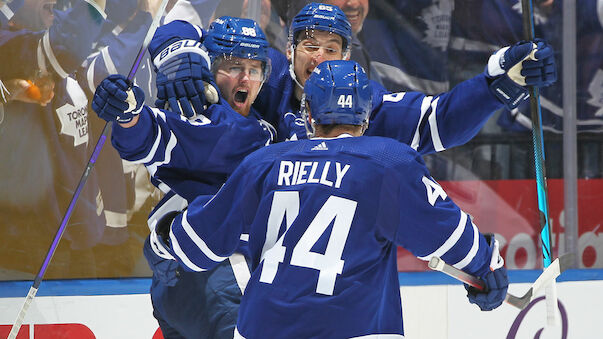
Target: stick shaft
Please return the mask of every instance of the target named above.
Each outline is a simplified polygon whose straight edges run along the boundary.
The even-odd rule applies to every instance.
[[[545,167],[545,161],[543,139],[543,133],[541,115],[541,109],[539,101],[539,90],[533,86],[529,86],[530,100],[530,105],[532,125],[532,133],[535,169],[537,188],[538,203],[540,214],[540,223],[541,229],[540,234],[543,256],[543,265],[546,269],[552,262],[552,252],[551,229],[549,224],[548,209],[548,200]],[[558,323],[557,308],[557,298],[556,293],[555,282],[553,279],[545,290],[547,309],[547,324],[554,325]],[[524,39],[532,41],[535,37],[534,31],[533,10],[533,0],[522,0],[522,8]]]

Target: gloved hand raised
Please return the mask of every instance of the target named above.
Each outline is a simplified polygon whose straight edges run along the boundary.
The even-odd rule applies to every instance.
[[[119,123],[128,123],[137,115],[142,111],[145,97],[144,92],[138,87],[134,85],[130,89],[125,76],[118,74],[113,74],[104,79],[99,85],[96,90],[92,102],[92,108],[100,118],[108,122],[116,120]]]
[[[523,86],[528,86],[545,87],[555,82],[557,78],[553,48],[543,40],[537,39],[532,42],[519,42],[512,46],[503,48],[499,50],[491,56],[486,67],[485,73],[489,78],[494,79],[490,85],[490,90],[510,109],[516,108],[527,96],[527,91]]]
[[[154,57],[153,62],[156,68],[157,76],[156,80],[157,92],[156,107],[164,109],[168,109],[192,119],[203,113],[209,104],[218,102],[218,94],[215,82],[209,68],[210,60],[208,55],[201,47],[201,43],[194,40],[179,40],[170,44]]]
[[[479,290],[466,284],[465,287],[468,293],[467,295],[469,302],[478,305],[482,311],[490,311],[500,306],[505,299],[507,293],[508,285],[507,269],[504,266],[504,261],[500,255],[498,241],[494,239],[494,235],[490,234],[485,234],[486,240],[492,250],[492,255],[490,265],[490,271],[480,278],[484,282],[486,287],[484,291]]]

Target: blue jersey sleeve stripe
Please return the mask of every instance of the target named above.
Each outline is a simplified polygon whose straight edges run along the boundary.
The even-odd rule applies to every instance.
[[[467,219],[467,214],[461,210],[460,213],[461,213],[459,222],[457,226],[448,239],[435,251],[427,256],[417,257],[422,260],[429,261],[432,257],[437,256],[435,257],[440,257],[449,251],[458,241],[461,237],[466,227]]]
[[[180,260],[181,263],[190,269],[194,271],[201,272],[206,270],[204,269],[199,267],[190,260],[186,255],[180,246],[180,245],[177,240],[177,239],[172,230],[171,232],[170,230],[170,236],[171,246],[174,253]]]
[[[207,258],[213,261],[218,262],[224,261],[228,257],[223,257],[216,255],[194,230],[188,221],[188,209],[183,215],[181,224],[183,229],[189,237]]]
[[[432,98],[431,96],[426,96],[423,100],[420,108],[421,112],[420,116],[417,122],[417,125],[410,147],[417,151],[420,145],[420,129],[421,123],[425,114],[430,107]]]
[[[177,139],[174,133],[170,131],[170,137],[168,141],[168,143],[165,149],[164,157],[164,160],[155,162],[152,164],[147,166],[147,168],[151,176],[154,176],[156,172],[158,167],[164,164],[169,164],[171,160],[171,154],[174,148],[176,147],[177,143]]]
[[[446,150],[440,138],[437,123],[437,108],[438,102],[440,98],[438,97],[433,101],[431,106],[432,108],[432,112],[428,119],[431,133],[432,141],[435,151],[438,152]]]
[[[459,269],[462,269],[466,267],[474,258],[478,251],[479,247],[479,233],[476,226],[472,223],[471,223],[473,231],[473,244],[467,255],[462,260],[455,264],[453,266]]]

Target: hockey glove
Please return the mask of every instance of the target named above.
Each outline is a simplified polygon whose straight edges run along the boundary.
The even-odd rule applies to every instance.
[[[515,108],[524,100],[528,97],[528,90],[523,86],[528,86],[545,87],[555,82],[557,78],[553,48],[543,40],[537,39],[533,42],[519,42],[512,46],[503,48],[493,54],[490,58],[486,67],[485,73],[489,78],[494,79],[490,84],[489,88],[497,98],[507,106],[510,110]]]
[[[482,311],[490,311],[500,306],[505,299],[507,293],[508,285],[507,269],[504,266],[504,261],[500,255],[499,250],[499,245],[498,241],[494,239],[494,235],[490,234],[485,234],[486,240],[492,250],[492,255],[490,265],[490,271],[485,274],[484,276],[480,277],[485,284],[486,287],[484,291],[480,291],[475,288],[465,284],[465,288],[468,292],[467,296],[470,303],[476,304]]]
[[[104,79],[99,85],[96,90],[92,102],[92,108],[100,118],[108,122],[116,120],[119,123],[126,123],[131,121],[133,117],[141,112],[143,107],[145,96],[143,90],[134,85],[130,89],[125,76],[118,74],[113,74]]]
[[[153,60],[157,74],[156,82],[157,90],[157,99],[155,104],[158,108],[167,109],[180,114],[190,119],[194,119],[205,111],[208,105],[218,102],[218,94],[215,82],[209,69],[210,61],[209,56],[201,47],[201,42],[193,40],[179,40],[171,44],[161,51]]]
[[[153,275],[167,286],[173,286],[177,283],[179,276],[178,268],[179,266],[178,262],[174,260],[164,258],[157,255],[151,244],[151,238],[147,237],[143,248],[143,252],[146,259],[149,265],[153,272]]]

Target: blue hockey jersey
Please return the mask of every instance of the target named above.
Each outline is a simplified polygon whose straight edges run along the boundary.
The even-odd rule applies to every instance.
[[[387,138],[373,137],[348,137],[344,134],[338,138],[305,140],[271,145],[248,156],[211,201],[197,200],[190,204],[188,210],[174,219],[170,232],[170,253],[187,270],[200,271],[212,269],[237,249],[240,239],[248,242],[253,272],[242,300],[237,323],[238,332],[245,338],[347,338],[380,334],[402,337],[403,329],[396,259],[396,245],[403,246],[425,261],[436,255],[462,270],[481,277],[488,271],[491,251],[468,215],[459,209],[429,174],[419,154],[407,146]]]
[[[244,117],[233,110],[226,101],[222,100],[217,104],[212,105],[206,110],[204,119],[190,121],[175,113],[145,106],[136,125],[130,128],[123,128],[118,125],[114,126],[112,137],[112,143],[123,159],[145,165],[152,177],[153,183],[166,193],[170,189],[190,202],[198,195],[215,193],[245,156],[261,147],[268,145],[275,138],[272,126],[258,119],[257,113],[252,111],[248,117]]]
[[[482,73],[459,84],[448,92],[431,96],[418,92],[408,92],[390,93],[375,81],[371,81],[373,93],[373,107],[368,128],[365,135],[389,137],[409,145],[422,154],[429,154],[464,144],[474,137],[492,114],[504,105],[489,91],[487,80]],[[288,63],[284,55],[275,50],[269,50],[273,68],[269,79],[264,85],[253,105],[269,122],[278,127],[278,140],[305,138],[306,133],[299,113],[300,103],[295,97],[294,91],[297,86],[289,74]]]

